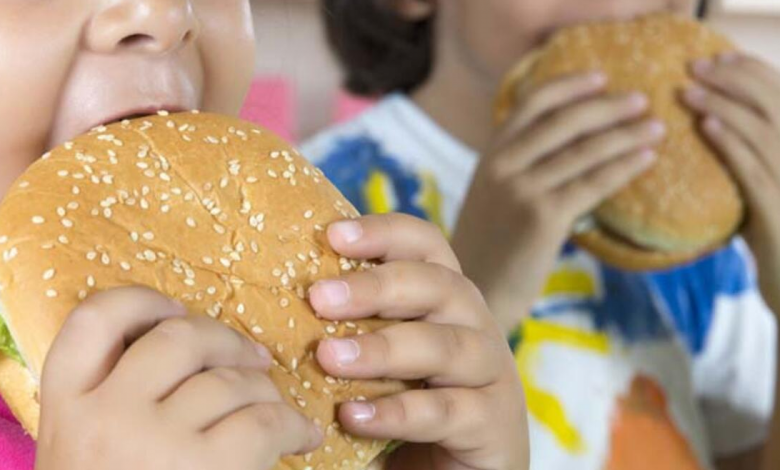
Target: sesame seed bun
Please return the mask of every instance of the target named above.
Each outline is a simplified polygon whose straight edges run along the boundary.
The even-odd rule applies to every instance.
[[[495,115],[497,123],[504,122],[515,107],[518,94],[563,76],[597,70],[603,70],[609,79],[607,90],[614,93],[640,91],[650,98],[650,115],[665,121],[668,129],[667,138],[656,148],[659,157],[656,165],[594,211],[592,228],[574,235],[574,240],[604,261],[624,269],[633,270],[663,269],[693,260],[723,245],[737,230],[744,216],[744,207],[737,185],[714,151],[700,134],[694,114],[680,102],[680,94],[692,81],[689,70],[691,61],[734,50],[734,46],[725,38],[695,20],[668,14],[656,14],[625,22],[610,22],[581,25],[558,31],[546,45],[527,56],[506,78],[496,102]]]
[[[48,153],[17,181],[0,206],[0,294],[4,317],[27,368],[9,359],[0,360],[0,391],[30,434],[37,436],[39,408],[36,389],[46,354],[69,312],[93,292],[136,284],[150,287],[183,302],[193,314],[209,315],[269,348],[275,359],[270,375],[289,403],[325,429],[326,441],[313,455],[285,458],[275,469],[365,469],[388,443],[354,438],[343,433],[335,419],[336,405],[348,400],[371,399],[404,390],[407,384],[391,381],[346,381],[326,376],[312,355],[320,339],[370,332],[391,323],[378,320],[335,323],[317,319],[306,299],[308,288],[318,279],[336,277],[346,271],[369,269],[369,263],[340,258],[326,243],[324,229],[330,222],[359,215],[323,175],[286,143],[270,132],[236,119],[194,112],[156,116],[100,127]]]

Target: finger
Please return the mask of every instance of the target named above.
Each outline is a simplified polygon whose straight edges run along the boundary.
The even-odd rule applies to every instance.
[[[630,124],[625,126],[585,140],[558,156],[542,161],[528,173],[528,180],[533,181],[545,189],[551,189],[565,184],[579,177],[612,160],[635,153],[658,144],[666,134],[665,126],[662,121],[654,120],[648,120],[640,123]]]
[[[780,123],[780,110],[776,101],[771,98],[778,94],[778,88],[761,78],[761,74],[752,74],[748,68],[743,66],[743,61],[736,56],[731,56],[735,58],[726,61],[700,60],[693,63],[693,70],[696,78],[707,85],[723,92],[752,107],[776,123]]]
[[[425,316],[429,321],[440,323],[450,323],[476,327],[484,324],[488,315],[483,299],[474,286],[463,276],[441,265],[436,264],[405,261],[395,261],[364,272],[350,274],[339,279],[317,282],[310,290],[310,303],[319,316],[332,320],[349,320],[376,316],[387,319],[411,319]]]
[[[752,109],[725,95],[722,95],[715,91],[711,92],[704,88],[695,86],[686,91],[684,96],[686,103],[702,115],[715,117],[742,136],[745,141],[752,146],[755,153],[764,158],[764,162],[768,164],[761,150],[767,148],[780,148],[778,135],[780,131],[773,129],[769,123]]]
[[[719,118],[709,117],[704,120],[702,127],[708,139],[714,146],[735,176],[752,206],[757,207],[762,203],[764,192],[763,188],[771,187],[772,177],[760,160],[747,143],[732,129],[723,123]]]
[[[105,382],[105,386],[122,388],[133,387],[151,400],[161,400],[170,394],[184,381],[191,376],[207,369],[223,367],[266,369],[271,365],[271,355],[264,347],[249,340],[228,327],[209,318],[195,316],[169,320],[160,324],[132,345],[118,363],[114,371]],[[144,381],[138,384],[138,377],[143,377]]]
[[[446,239],[440,229],[434,225],[418,218],[402,214],[387,214],[383,215],[372,215],[353,220],[337,222],[328,226],[328,239],[331,245],[338,253],[349,258],[362,259],[380,259],[384,261],[405,260],[423,261],[437,263],[459,272],[460,266]]]
[[[80,394],[96,388],[108,375],[114,367],[129,343],[161,321],[174,317],[183,317],[187,310],[180,304],[150,289],[138,287],[128,287],[99,293],[90,297],[72,312],[64,324],[48,355],[43,374],[44,396],[51,396],[44,391],[50,388],[56,390],[55,395],[59,398],[67,394]]]
[[[602,166],[577,180],[565,185],[556,192],[556,205],[560,207],[570,207],[575,216],[590,212],[605,200],[616,193],[653,165],[657,158],[656,154],[652,151],[646,150],[626,157],[617,159]]]
[[[353,402],[343,404],[339,409],[338,415],[343,427],[350,433],[365,438],[399,440],[416,443],[440,443],[447,447],[458,448],[473,442],[477,431],[489,430],[493,414],[482,392],[477,389],[454,389],[416,390],[376,400],[372,402]]]
[[[324,370],[333,376],[349,379],[368,379],[387,378],[403,380],[424,380],[435,387],[483,387],[496,381],[505,365],[503,359],[507,353],[505,342],[496,336],[491,336],[471,328],[416,322],[407,322],[386,328],[374,333],[357,336],[351,338],[326,340],[320,343],[317,350],[317,358]]]
[[[205,431],[206,438],[213,443],[215,450],[214,455],[231,455],[237,459],[246,458],[246,464],[234,468],[252,468],[271,469],[281,457],[288,455],[301,454],[313,451],[320,445],[323,439],[322,432],[312,423],[299,413],[283,403],[265,403],[247,407],[231,415]]]
[[[637,118],[647,110],[648,99],[642,94],[631,94],[590,99],[558,112],[534,125],[521,134],[515,142],[509,146],[495,162],[496,173],[507,179],[526,169],[545,157],[562,151],[580,139]]]
[[[560,78],[528,92],[522,93],[517,97],[516,113],[503,127],[502,135],[509,137],[526,128],[532,123],[549,114],[561,108],[602,92],[607,82],[607,78],[603,73],[597,72],[596,73],[568,76]]]
[[[160,412],[172,422],[183,423],[190,429],[203,430],[212,426],[229,415],[241,409],[254,404],[269,402],[281,402],[281,396],[271,380],[265,373],[256,369],[215,368],[189,378],[172,394],[158,405]]]

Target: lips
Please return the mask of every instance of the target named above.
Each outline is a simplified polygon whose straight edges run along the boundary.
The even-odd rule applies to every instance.
[[[115,113],[103,118],[99,121],[92,124],[89,128],[94,128],[102,125],[106,125],[125,120],[129,120],[151,115],[156,114],[162,111],[166,111],[170,113],[176,113],[190,110],[186,107],[177,105],[163,105],[159,106],[149,106],[134,108]]]

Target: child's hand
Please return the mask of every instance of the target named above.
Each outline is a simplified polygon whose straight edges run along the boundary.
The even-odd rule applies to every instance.
[[[665,136],[665,128],[659,120],[640,119],[647,109],[647,99],[641,95],[605,95],[605,78],[594,74],[561,79],[519,97],[516,114],[502,132],[497,151],[483,158],[463,210],[453,244],[466,272],[482,289],[504,328],[513,328],[538,297],[561,249],[576,222],[647,169],[656,158],[651,149]]]
[[[439,230],[426,222],[405,215],[368,216],[331,225],[328,232],[331,245],[344,256],[361,259],[382,259],[386,263],[368,272],[349,274],[337,280],[317,283],[311,290],[311,302],[318,313],[329,320],[345,320],[375,316],[409,321],[373,333],[346,339],[321,342],[317,352],[318,361],[329,374],[343,378],[423,380],[428,389],[407,392],[372,402],[347,403],[340,408],[339,417],[344,427],[356,435],[409,442],[390,457],[386,468],[397,470],[519,470],[527,468],[529,458],[526,417],[521,386],[508,345],[487,308],[479,291],[462,275],[456,258]]]
[[[702,116],[704,133],[721,155],[740,184],[748,206],[749,213],[744,235],[758,261],[759,277],[763,295],[776,314],[780,312],[780,74],[758,60],[737,54],[727,54],[714,61],[704,60],[693,64],[694,72],[700,83],[685,93],[685,102]]]
[[[265,372],[270,364],[270,354],[225,326],[206,318],[184,317],[184,308],[153,291],[137,288],[128,288],[96,295],[74,311],[58,337],[47,359],[42,381],[42,416],[37,455],[36,470],[256,470],[272,468],[282,454],[306,452],[316,447],[322,439],[319,430],[285,404]]]

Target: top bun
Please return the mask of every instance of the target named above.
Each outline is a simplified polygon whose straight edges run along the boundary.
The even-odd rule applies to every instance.
[[[344,401],[376,398],[405,389],[404,383],[391,381],[345,381],[326,376],[312,353],[323,338],[358,334],[386,326],[390,322],[371,320],[339,323],[320,320],[314,314],[305,296],[314,281],[369,267],[368,263],[341,258],[325,243],[325,226],[337,220],[359,215],[322,174],[277,136],[240,120],[195,112],[172,115],[167,113],[99,128],[49,152],[19,179],[0,206],[0,293],[6,321],[30,372],[0,382],[0,386],[20,420],[34,436],[37,432],[37,402],[33,399],[46,354],[65,319],[81,300],[95,292],[127,285],[145,285],[183,302],[193,314],[209,315],[269,348],[275,359],[270,375],[289,403],[321,426],[327,436],[322,447],[312,455],[285,458],[275,469],[365,469],[387,443],[353,438],[343,433],[335,420],[336,405]]]
[[[743,219],[744,208],[737,185],[712,149],[699,134],[695,115],[680,102],[680,94],[692,81],[689,71],[691,61],[714,56],[735,49],[728,40],[695,20],[668,14],[656,14],[627,22],[594,23],[561,30],[543,47],[531,53],[507,78],[496,103],[496,120],[502,123],[514,109],[519,91],[532,89],[561,76],[597,70],[603,71],[609,79],[607,90],[613,93],[640,91],[649,97],[651,115],[664,121],[668,129],[668,136],[657,148],[659,158],[656,165],[598,208],[593,215],[596,225],[609,234],[630,242],[631,246],[624,246],[618,251],[628,257],[610,256],[598,247],[605,237],[587,233],[574,238],[614,264],[631,269],[661,268],[692,259],[720,246],[734,234]]]

